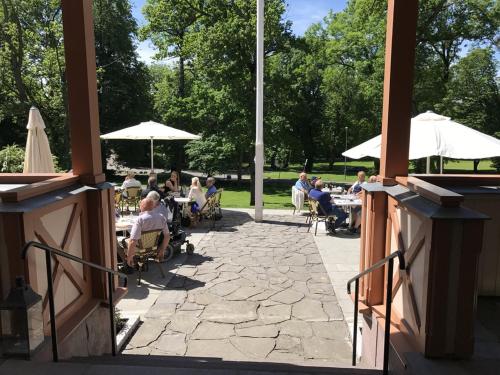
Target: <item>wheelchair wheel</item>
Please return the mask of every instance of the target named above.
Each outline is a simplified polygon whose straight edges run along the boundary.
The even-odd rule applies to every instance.
[[[174,254],[174,249],[170,243],[165,250],[164,259],[165,261],[169,261],[173,258]]]
[[[195,249],[194,245],[190,243],[191,244],[187,244],[186,248],[186,252],[188,255],[192,255],[194,253]]]

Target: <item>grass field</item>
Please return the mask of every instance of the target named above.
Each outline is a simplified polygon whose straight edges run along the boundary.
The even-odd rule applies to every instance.
[[[292,164],[286,170],[280,171],[271,171],[268,165],[265,170],[264,195],[264,208],[283,209],[289,209],[293,208],[291,201],[291,184],[298,178],[298,174],[302,171],[302,165],[296,164]],[[336,162],[331,169],[327,163],[315,163],[313,172],[308,176],[317,176],[328,182],[339,183],[351,183],[355,181],[357,171],[361,168],[367,170],[369,174],[373,173],[374,167],[373,161],[349,161],[347,164],[347,176],[344,178],[344,162]],[[223,207],[242,208],[249,208],[250,197],[249,184],[248,182],[239,188],[235,183],[227,184],[221,181],[218,185],[224,187],[221,203]],[[473,162],[462,160],[448,160],[444,165],[444,173],[473,173]],[[489,160],[482,160],[479,165],[479,173],[496,173]],[[121,184],[123,177],[112,176],[111,181]],[[147,181],[147,176],[135,176],[145,185]],[[162,184],[167,175],[161,175],[159,180]],[[272,180],[290,180],[290,183],[284,182],[279,183]]]

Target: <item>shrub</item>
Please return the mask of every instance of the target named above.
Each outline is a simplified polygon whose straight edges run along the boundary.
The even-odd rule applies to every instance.
[[[0,151],[0,172],[5,173],[21,173],[23,170],[25,152],[23,148],[19,146],[14,144],[15,145],[9,145],[4,148]]]

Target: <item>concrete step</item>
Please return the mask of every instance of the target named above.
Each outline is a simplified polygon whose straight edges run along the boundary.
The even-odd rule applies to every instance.
[[[281,375],[290,374],[299,375],[312,374],[345,375],[349,374],[356,375],[377,375],[382,374],[380,370],[328,365],[286,364],[267,362],[248,362],[226,361],[208,358],[170,357],[130,355],[121,355],[116,357],[107,356],[86,358],[77,358],[67,361],[56,363],[45,363],[16,360],[8,360],[0,365],[0,375],[134,375],[138,374],[151,375],[233,375]]]

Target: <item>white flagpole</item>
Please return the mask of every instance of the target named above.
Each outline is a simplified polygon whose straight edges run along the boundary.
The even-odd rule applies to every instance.
[[[264,0],[257,0],[257,58],[256,81],[256,131],[255,154],[255,221],[259,222],[263,220],[263,180],[264,158],[263,127],[263,95],[264,63]]]

